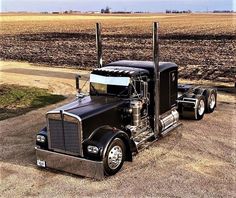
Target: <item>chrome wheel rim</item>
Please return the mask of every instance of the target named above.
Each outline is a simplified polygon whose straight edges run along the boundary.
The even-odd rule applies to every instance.
[[[210,99],[210,104],[209,105],[212,110],[214,108],[216,103],[216,99],[214,94],[211,94]]]
[[[205,104],[203,100],[200,100],[198,107],[198,112],[200,116],[203,115],[203,114],[205,110]]]
[[[122,150],[120,146],[114,146],[110,151],[108,155],[108,164],[109,168],[113,169],[113,170],[117,168],[121,164],[123,155]]]

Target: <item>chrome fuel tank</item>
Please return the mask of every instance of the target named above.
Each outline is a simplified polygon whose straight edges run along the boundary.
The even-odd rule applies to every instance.
[[[172,110],[168,113],[163,116],[162,117],[160,120],[162,128],[162,131],[166,130],[168,128],[179,121],[179,114],[177,110],[175,109],[173,110]]]

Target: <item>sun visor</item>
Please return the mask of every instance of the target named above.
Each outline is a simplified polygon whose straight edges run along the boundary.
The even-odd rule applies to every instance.
[[[94,74],[90,74],[90,82],[92,83],[96,83],[109,85],[124,86],[128,86],[130,83],[130,77],[117,77],[103,76]]]

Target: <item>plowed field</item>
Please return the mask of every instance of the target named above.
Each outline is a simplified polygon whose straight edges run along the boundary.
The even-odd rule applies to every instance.
[[[180,66],[179,73],[180,77],[186,79],[200,79],[227,82],[234,82],[236,73],[236,31],[235,27],[236,21],[236,14],[202,14],[180,15],[152,15],[148,14],[146,15],[40,15],[1,15],[0,52],[0,57],[5,60],[11,60],[26,61],[34,63],[41,63],[53,66],[67,66],[83,68],[90,68],[96,66],[95,36],[94,29],[96,22],[101,22],[103,27],[103,40],[104,54],[103,59],[105,63],[121,59],[152,60],[152,21],[160,21],[161,55],[161,61],[171,61],[175,62]]]

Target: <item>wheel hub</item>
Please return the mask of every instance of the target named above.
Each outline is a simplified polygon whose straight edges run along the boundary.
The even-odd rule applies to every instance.
[[[110,151],[108,155],[108,164],[109,168],[113,169],[113,170],[115,169],[121,164],[123,155],[122,150],[120,146],[114,146]]]

